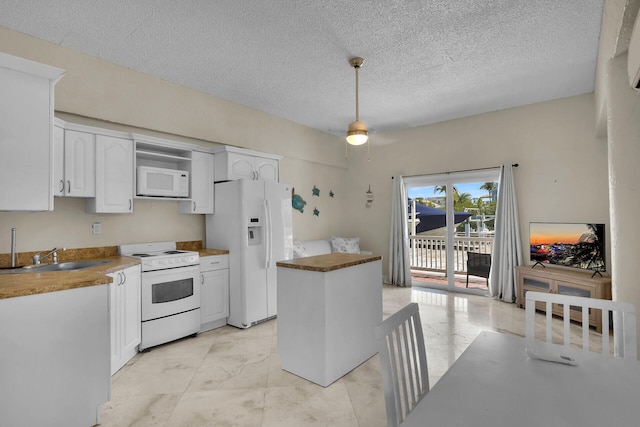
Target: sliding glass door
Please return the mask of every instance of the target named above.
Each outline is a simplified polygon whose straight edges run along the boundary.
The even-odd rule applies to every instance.
[[[409,198],[408,203],[409,220],[408,227],[410,239],[410,257],[413,285],[424,286],[454,291],[460,291],[484,294],[488,289],[487,280],[490,260],[493,244],[499,168],[473,171],[409,177],[404,178]]]

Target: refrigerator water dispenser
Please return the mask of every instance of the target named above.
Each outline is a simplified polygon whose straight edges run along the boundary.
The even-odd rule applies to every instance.
[[[262,224],[260,218],[254,217],[249,219],[249,224],[247,233],[248,243],[249,247],[250,246],[262,245]]]

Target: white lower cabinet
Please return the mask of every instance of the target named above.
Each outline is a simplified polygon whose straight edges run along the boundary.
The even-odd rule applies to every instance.
[[[110,284],[111,336],[111,375],[116,372],[138,353],[138,346],[141,341],[141,269],[138,265],[110,274],[114,281]]]
[[[100,423],[100,407],[110,399],[111,379],[109,372],[109,289],[107,284],[4,299],[0,299],[0,425],[28,427],[43,426],[59,426],[82,427],[92,426]]]
[[[226,325],[226,320],[229,314],[229,280],[228,255],[221,255],[202,257],[200,258],[201,278],[201,332]]]

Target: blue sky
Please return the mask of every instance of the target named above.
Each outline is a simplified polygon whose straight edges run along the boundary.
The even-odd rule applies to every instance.
[[[484,184],[484,182],[477,182],[473,183],[455,184],[456,188],[457,188],[459,193],[467,193],[471,194],[471,198],[477,198],[488,194],[487,190],[481,190],[478,188]],[[440,193],[434,193],[433,188],[435,188],[431,186],[429,187],[414,187],[408,189],[408,194],[410,198],[421,197],[431,197],[438,196]]]

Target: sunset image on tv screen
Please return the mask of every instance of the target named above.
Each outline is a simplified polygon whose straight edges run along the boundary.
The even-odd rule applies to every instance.
[[[604,270],[604,256],[603,252],[604,236],[604,224],[552,223],[530,223],[530,259],[536,263],[553,264],[577,268],[596,270]]]

